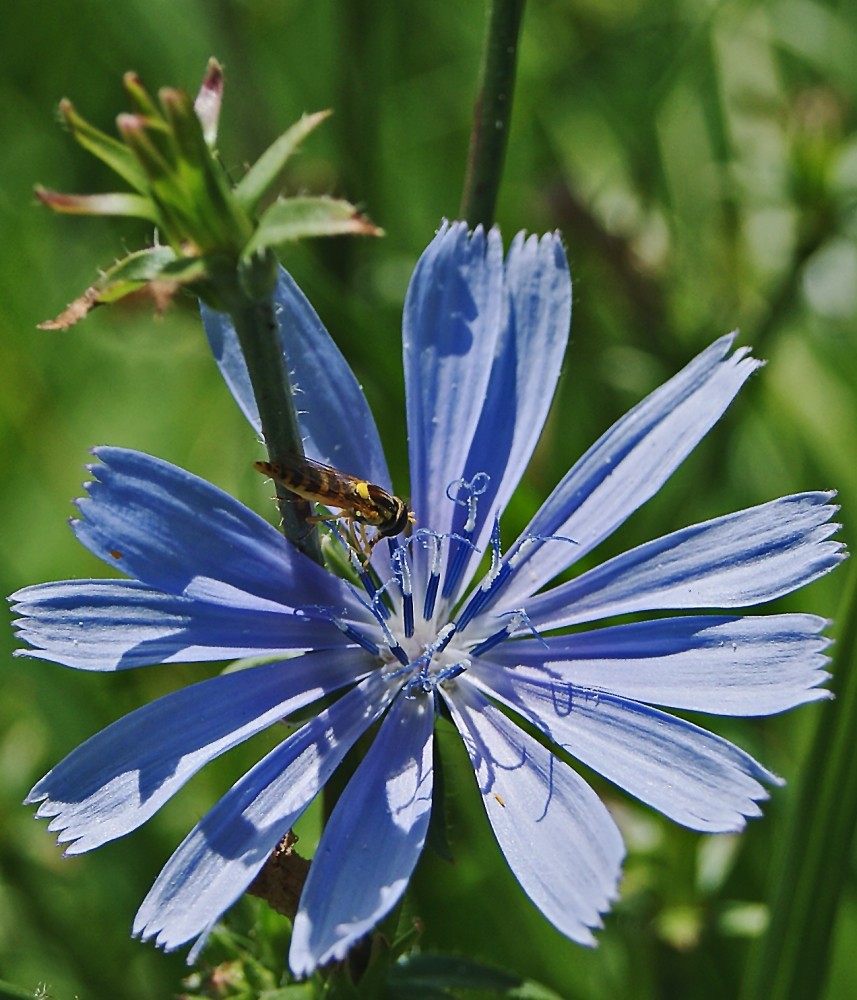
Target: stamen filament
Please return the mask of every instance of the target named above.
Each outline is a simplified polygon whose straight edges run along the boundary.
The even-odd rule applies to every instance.
[[[406,638],[411,638],[415,630],[413,595],[409,593],[403,596],[402,615],[404,632]]]
[[[502,563],[494,577],[486,579],[480,587],[472,595],[457,621],[458,629],[463,630],[473,619],[477,614],[481,613],[502,587],[506,584],[512,573],[512,569],[508,563]]]
[[[462,479],[456,480],[449,484],[446,491],[447,497],[456,504],[467,508],[467,518],[461,530],[461,535],[455,534],[451,537],[457,539],[459,543],[455,548],[446,574],[442,593],[444,598],[451,598],[456,591],[467,561],[468,551],[474,548],[471,540],[477,524],[477,498],[487,491],[491,479],[485,472],[479,472],[469,481]],[[462,496],[456,496],[451,492],[455,489],[461,492]]]
[[[371,654],[376,656],[380,654],[380,649],[376,643],[354,626],[337,617],[331,617],[332,623],[345,635],[350,639],[364,648]]]
[[[475,656],[481,655],[513,635],[525,625],[535,638],[547,648],[547,643],[539,633],[529,618],[524,609],[520,609],[506,613],[511,617],[508,624],[475,646],[470,652]]]
[[[406,548],[397,546],[390,549],[391,560],[395,576],[402,598],[402,614],[404,633],[407,638],[413,637],[414,631],[413,588],[410,564]]]
[[[426,590],[423,611],[423,617],[425,621],[430,621],[433,615],[438,591],[439,587],[440,577],[439,573],[432,572],[429,577],[428,586]]]

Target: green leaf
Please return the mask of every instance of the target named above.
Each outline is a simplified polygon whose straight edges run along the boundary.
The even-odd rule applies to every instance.
[[[89,195],[73,195],[56,192],[37,185],[35,191],[37,198],[48,207],[55,211],[67,214],[130,217],[140,218],[154,223],[158,221],[157,214],[154,204],[148,197],[127,192],[120,192]]]
[[[312,1000],[317,995],[314,987],[311,982],[293,984],[270,991],[266,991],[258,994],[257,1000]]]
[[[234,189],[235,196],[239,202],[250,214],[254,214],[262,200],[275,186],[286,163],[292,156],[305,137],[330,115],[330,110],[304,116],[284,133],[264,152]]]
[[[508,996],[514,1000],[563,1000],[562,996],[553,990],[541,984],[528,979],[518,987],[510,991]]]
[[[788,832],[781,854],[771,865],[770,924],[744,985],[743,1000],[809,1000],[824,996],[836,915],[847,881],[844,876],[852,862],[857,812],[857,784],[854,780],[854,735],[857,730],[857,573],[854,566],[839,620],[845,624],[837,643],[836,667],[831,687],[838,700],[820,708],[825,717],[819,717],[814,741],[793,806]]]
[[[347,201],[322,197],[303,197],[280,200],[268,208],[260,220],[256,232],[245,248],[243,253],[244,259],[265,248],[275,249],[304,238],[341,235],[381,235],[382,231]]]
[[[393,1000],[441,1000],[452,995],[449,991],[453,989],[483,990],[497,996],[510,995],[510,991],[520,988],[523,984],[522,978],[472,960],[456,956],[433,954],[419,954],[400,961],[392,967],[388,980],[388,996]]]

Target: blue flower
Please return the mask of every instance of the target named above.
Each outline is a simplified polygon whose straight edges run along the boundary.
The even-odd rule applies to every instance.
[[[326,705],[253,767],[192,830],[158,877],[136,917],[134,932],[170,950],[197,937],[192,958],[217,919],[241,894],[353,745],[379,719],[377,734],[329,819],[312,863],[294,925],[289,965],[298,976],[343,955],[399,901],[425,843],[433,792],[432,745],[435,714],[448,712],[463,739],[493,832],[522,889],[563,934],[586,945],[616,894],[624,846],[611,814],[564,757],[570,755],[679,823],[700,831],[739,831],[778,778],[735,745],[662,709],[742,716],[773,714],[826,696],[824,619],[804,614],[743,615],[732,611],[775,599],[829,572],[842,558],[828,492],[789,496],[665,535],[557,584],[552,581],[597,546],[654,494],[716,421],[759,363],[724,336],[611,427],[568,472],[515,543],[501,554],[498,522],[540,436],[565,352],[572,301],[567,265],[559,237],[515,238],[504,262],[499,235],[444,225],[416,266],[404,310],[404,354],[414,532],[375,547],[363,590],[311,563],[263,519],[210,484],[163,461],[127,449],[101,448],[73,531],[87,548],[131,579],[66,581],[27,588],[14,595],[28,654],[84,670],[116,670],[156,663],[266,656],[268,662],[203,681],[144,706],[88,740],[36,784],[29,797],[72,855],[87,851],[136,829],[208,762],[246,738],[324,698]],[[304,297],[284,272],[277,291],[284,351],[304,409],[300,416],[309,456],[393,490],[377,431],[356,380]],[[254,427],[259,421],[235,335],[226,317],[208,312],[205,326],[224,376]],[[666,617],[580,629],[620,615],[669,611]],[[521,719],[543,735],[533,739]]]

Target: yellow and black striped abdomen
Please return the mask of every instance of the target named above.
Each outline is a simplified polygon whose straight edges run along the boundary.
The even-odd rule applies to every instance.
[[[376,485],[307,458],[298,456],[288,456],[283,462],[254,462],[254,468],[273,479],[291,492],[308,501],[339,509],[343,512],[340,516],[378,529],[379,536],[391,536],[401,533],[412,518],[405,502]]]

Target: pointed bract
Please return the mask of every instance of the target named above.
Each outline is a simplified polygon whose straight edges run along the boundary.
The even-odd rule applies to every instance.
[[[273,250],[299,239],[336,235],[382,235],[382,231],[348,202],[326,197],[279,197],[262,212],[262,203],[280,182],[283,167],[303,139],[327,117],[327,113],[305,116],[273,143],[234,188],[215,151],[223,91],[223,74],[219,63],[211,59],[196,99],[176,88],[163,87],[155,100],[135,73],[126,73],[122,81],[133,110],[115,118],[121,142],[91,125],[64,99],[59,110],[75,140],[132,186],[134,193],[67,195],[37,187],[36,196],[51,209],[65,213],[139,217],[155,225],[159,238],[168,245],[174,260],[152,257],[158,270],[142,279],[160,312],[178,290],[188,286],[202,300],[224,310],[270,294],[275,278]],[[133,293],[138,288],[103,276],[54,319],[40,325],[46,329],[65,329],[84,318],[95,305],[116,301]],[[159,250],[157,244],[143,253]]]

